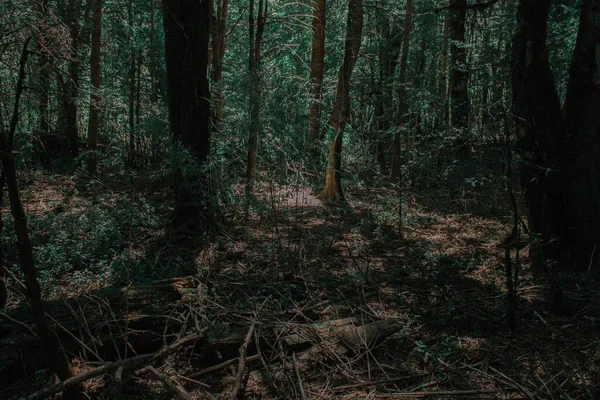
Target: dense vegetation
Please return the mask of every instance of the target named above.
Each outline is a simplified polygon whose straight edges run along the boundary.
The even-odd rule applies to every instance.
[[[600,0],[161,0],[4,0],[0,5],[0,349],[0,398],[185,398],[405,398],[443,396],[450,398],[599,398],[600,373],[600,288],[597,281],[600,262],[600,79]]]

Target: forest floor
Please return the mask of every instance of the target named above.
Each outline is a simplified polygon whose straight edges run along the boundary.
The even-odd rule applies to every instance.
[[[72,179],[37,176],[31,186],[23,188],[34,242],[47,297],[76,296],[119,282],[192,275],[198,298],[183,311],[174,304],[182,324],[180,337],[188,333],[202,327],[241,331],[241,341],[205,352],[185,346],[157,367],[171,377],[171,385],[144,369],[130,372],[119,392],[122,398],[225,398],[239,385],[238,397],[299,399],[466,398],[600,399],[600,286],[596,280],[565,276],[562,282],[572,311],[566,315],[555,314],[547,300],[548,284],[522,267],[519,283],[519,308],[514,333],[507,328],[504,251],[496,245],[510,232],[509,213],[502,193],[495,189],[473,191],[468,186],[453,193],[431,191],[405,195],[403,236],[398,235],[398,196],[394,190],[348,186],[345,205],[325,205],[315,199],[310,188],[270,185],[260,189],[256,201],[226,216],[221,230],[211,238],[180,237],[168,227],[169,212],[166,189],[154,191],[132,190],[105,182],[81,193]],[[48,373],[24,376],[0,389],[0,398],[10,398],[33,392],[51,383]],[[87,398],[111,398],[111,380],[101,375],[84,383]],[[80,353],[69,355],[80,371],[92,369],[99,364]],[[25,301],[9,278],[11,293],[6,313]],[[356,340],[336,334],[338,324],[358,332]],[[278,339],[292,332],[302,339],[299,347]],[[248,362],[238,375],[239,349],[245,349]],[[527,264],[527,249],[521,250],[521,262]],[[356,329],[366,325],[374,327],[374,332]],[[84,252],[80,259],[64,252]],[[96,263],[91,271],[78,264]],[[69,235],[58,232],[66,227],[74,231]],[[78,224],[93,225],[85,229],[73,228]],[[113,257],[112,263],[102,262],[102,257]],[[56,271],[43,267],[57,263]],[[0,324],[13,323],[0,317]]]

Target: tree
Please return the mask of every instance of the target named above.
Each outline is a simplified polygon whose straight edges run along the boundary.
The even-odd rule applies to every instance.
[[[216,9],[216,13],[213,25],[212,36],[212,78],[214,102],[213,123],[212,125],[216,132],[220,133],[222,129],[223,111],[225,101],[222,87],[223,63],[226,43],[227,25],[228,0],[217,0]]]
[[[67,23],[70,34],[70,52],[68,81],[65,83],[60,74],[58,76],[60,85],[63,90],[63,106],[65,114],[71,156],[75,158],[79,156],[79,135],[77,122],[78,117],[79,75],[79,61],[78,57],[79,34],[80,30],[79,19],[82,4],[82,0],[69,0],[67,12]]]
[[[391,183],[398,183],[400,176],[400,164],[402,131],[403,127],[406,123],[406,115],[408,111],[407,100],[407,64],[410,41],[410,34],[412,27],[413,1],[407,0],[406,7],[406,14],[403,33],[401,58],[400,63],[400,71],[398,97],[398,107],[396,115],[396,121],[398,125],[394,135],[393,148],[391,178]]]
[[[360,50],[363,25],[363,0],[349,0],[343,63],[338,73],[337,86],[333,109],[329,124],[332,130],[332,138],[329,145],[329,149],[325,183],[323,190],[317,197],[322,200],[340,200],[344,198],[341,183],[341,162],[343,134],[347,119],[350,105],[350,78]]]
[[[319,136],[320,128],[320,122],[322,87],[324,71],[325,45],[326,7],[326,0],[313,0],[312,11],[312,45],[311,56],[310,79],[310,91],[309,120],[309,129],[307,145],[307,150],[312,151]]]
[[[101,68],[102,20],[102,12],[103,0],[95,0],[92,2],[93,12],[92,20],[91,41],[90,72],[91,90],[90,109],[88,125],[88,136],[87,140],[88,150],[90,153],[87,159],[87,172],[92,176],[96,174],[97,166],[97,152],[99,136],[99,125],[101,106],[100,104]]]
[[[28,47],[31,37],[25,41],[20,59],[19,73],[15,91],[13,113],[9,127],[9,133],[5,132],[3,120],[0,112],[0,155],[2,163],[2,172],[0,178],[0,191],[4,190],[6,184],[11,212],[14,222],[14,229],[16,234],[19,260],[25,279],[26,294],[31,304],[33,319],[40,337],[45,344],[46,356],[47,361],[62,382],[72,376],[71,368],[64,349],[57,334],[48,321],[44,308],[41,291],[33,256],[33,250],[30,239],[26,215],[21,199],[16,169],[15,154],[13,150],[14,139],[20,112],[20,100],[24,90],[24,84],[29,52]],[[78,389],[74,388],[66,391],[65,398],[74,399],[78,397]],[[4,293],[0,293],[2,296],[6,295],[4,284],[0,287]],[[0,268],[5,268],[1,263]]]
[[[265,26],[268,0],[258,0],[258,14],[255,28],[254,19],[254,0],[250,0],[249,9],[249,74],[250,124],[248,143],[247,170],[246,171],[246,193],[252,193],[256,175],[257,157],[258,142],[260,129],[260,108],[261,92],[260,83],[261,45]]]
[[[45,29],[47,29],[48,5],[48,0],[42,0],[39,4],[42,31],[38,34],[38,45],[40,50],[39,65],[39,95],[40,133],[40,143],[46,148],[48,136],[50,130],[49,115],[49,100],[51,68],[50,67],[50,55],[47,48],[48,44]]]
[[[212,11],[212,0],[163,0],[163,21],[165,36],[165,56],[167,71],[167,92],[170,128],[176,142],[191,154],[193,165],[184,170],[180,166],[175,174],[176,205],[173,216],[174,226],[194,231],[206,231],[213,222],[213,208],[210,203],[209,181],[207,172],[210,152],[211,125],[210,90],[207,72],[208,67],[210,31],[210,22]]]
[[[598,48],[600,48],[600,2],[595,0],[583,0],[581,10],[578,35],[569,73],[569,79],[564,107],[565,122],[568,135],[568,153],[566,164],[568,166],[566,202],[568,206],[567,217],[568,236],[567,253],[574,253],[571,257],[576,269],[583,271],[597,266],[600,261],[600,251],[597,247],[600,242],[600,221],[597,214],[600,209],[599,171],[600,167],[600,116],[598,112],[600,108],[600,83],[597,78],[600,74],[600,62],[597,57]]]
[[[546,45],[548,12],[550,5],[550,0],[520,0],[517,11],[517,28],[513,38],[511,64],[513,99],[513,109],[517,139],[517,149],[520,155],[520,180],[523,189],[529,224],[532,266],[535,271],[543,271],[550,277],[554,301],[560,305],[563,300],[558,280],[554,275],[554,265],[560,261],[561,248],[566,242],[565,195],[565,159],[566,130],[562,116],[560,104],[548,58]]]
[[[468,92],[469,70],[467,64],[467,50],[465,40],[465,28],[467,5],[467,0],[450,0],[449,32],[451,41],[450,50],[451,60],[450,85],[450,122],[453,133],[457,138],[455,142],[460,153],[464,155],[468,153],[468,148],[462,136],[468,128],[469,120],[469,99]]]

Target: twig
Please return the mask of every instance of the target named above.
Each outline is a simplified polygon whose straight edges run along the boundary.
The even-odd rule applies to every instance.
[[[406,376],[395,378],[370,382],[333,387],[332,390],[342,390],[355,388],[362,387],[376,386],[377,385],[384,384],[393,383],[405,380],[414,379],[424,377],[430,374],[419,374],[415,375]]]
[[[455,391],[432,391],[410,392],[405,392],[386,394],[378,394],[374,397],[379,398],[417,398],[421,397],[444,396],[456,397],[459,396],[465,396],[481,394],[492,394],[500,392],[500,390],[464,390],[462,391],[459,390]]]
[[[202,339],[207,329],[197,335],[187,337],[182,339],[151,354],[142,355],[106,364],[100,367],[72,377],[53,385],[47,387],[33,394],[23,398],[27,400],[37,400],[46,398],[56,393],[61,392],[78,385],[90,379],[115,371],[121,367],[124,369],[135,369],[161,359],[188,343]]]
[[[27,325],[26,324],[15,319],[11,317],[3,312],[0,312],[0,316],[2,316],[19,325],[23,327],[29,331],[34,337],[39,338],[32,328],[31,328]]]
[[[239,360],[239,358],[234,358],[204,369],[188,376],[187,378],[194,378],[208,374],[219,370],[225,368]],[[260,356],[258,354],[246,358],[246,363],[257,360]]]
[[[166,388],[170,391],[178,398],[182,400],[191,400],[192,398],[188,392],[182,387],[177,383],[172,382],[170,377],[163,373],[162,373],[151,366],[148,366],[146,369],[152,373],[157,379],[161,381]]]
[[[240,355],[238,368],[235,379],[235,383],[231,392],[229,396],[228,395],[228,400],[234,400],[236,399],[242,383],[244,372],[246,368],[246,354],[247,348],[252,336],[256,322],[256,320],[254,320],[251,325],[247,334],[244,342],[239,350]]]
[[[297,379],[300,392],[300,395],[302,400],[306,400],[307,399],[306,395],[304,391],[303,384],[298,366],[297,360],[296,357],[295,353],[296,352],[292,353],[293,359],[293,365],[295,373]]]

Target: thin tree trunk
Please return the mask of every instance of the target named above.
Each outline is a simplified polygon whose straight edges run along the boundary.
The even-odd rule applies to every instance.
[[[469,122],[469,101],[468,92],[469,70],[467,63],[467,52],[465,40],[465,28],[467,4],[467,0],[450,0],[450,14],[449,23],[451,64],[450,83],[450,92],[451,96],[450,103],[451,114],[450,119],[452,133],[455,137],[455,143],[456,149],[461,156],[466,157],[469,153],[469,148],[465,140],[465,136],[468,132]]]
[[[137,66],[136,63],[136,56],[134,46],[134,28],[133,5],[133,0],[129,0],[128,5],[128,19],[130,32],[129,37],[130,64],[129,79],[129,139],[128,158],[128,162],[131,166],[134,162],[135,148],[135,121],[134,117],[135,113],[136,79]]]
[[[329,145],[328,163],[326,169],[326,176],[324,188],[317,197],[322,200],[343,200],[344,197],[341,184],[341,160],[343,137],[343,132],[348,115],[350,104],[350,78],[360,50],[362,37],[363,23],[363,0],[349,0],[348,15],[343,64],[339,71],[334,105],[329,123],[332,129],[332,139]]]
[[[310,96],[311,100],[309,107],[309,130],[307,146],[307,152],[312,152],[319,136],[320,128],[320,116],[324,68],[325,46],[326,8],[326,0],[313,0],[312,13],[312,48],[310,78]]]
[[[580,271],[591,270],[599,271],[600,253],[598,247],[600,243],[600,189],[599,185],[600,169],[600,118],[598,111],[600,107],[600,62],[597,57],[600,46],[600,2],[593,0],[583,0],[578,35],[570,70],[569,80],[564,108],[567,128],[570,135],[568,159],[569,172],[567,182],[567,195],[569,236],[570,242],[566,244],[572,253],[571,257],[576,269]]]
[[[407,99],[407,64],[410,41],[410,34],[412,27],[413,1],[407,0],[406,7],[406,13],[402,44],[402,52],[400,64],[400,72],[398,98],[398,107],[396,115],[397,128],[394,136],[393,145],[392,166],[390,178],[392,183],[397,183],[400,181],[401,169],[401,152],[402,134],[406,120],[406,116],[408,112]]]
[[[40,140],[43,147],[46,148],[50,128],[49,115],[49,102],[50,80],[51,73],[49,53],[47,47],[47,40],[45,31],[42,31],[38,37],[38,43],[40,51],[39,64],[39,103],[40,125]],[[47,26],[48,8],[48,0],[43,0],[39,3],[42,22],[41,26],[43,30]]]
[[[65,89],[66,100],[65,103],[65,110],[69,143],[71,156],[76,159],[79,155],[79,134],[77,122],[78,116],[79,76],[78,39],[80,31],[79,20],[81,8],[81,0],[69,0],[68,7],[68,23],[71,41],[70,46],[69,77]]]
[[[438,130],[443,131],[447,130],[448,120],[448,105],[447,101],[448,93],[448,56],[449,30],[448,17],[446,14],[443,19],[442,30],[443,36],[441,69],[440,84],[440,106],[438,114]]]
[[[93,4],[93,11],[91,37],[90,77],[91,83],[91,90],[90,109],[88,129],[88,137],[87,141],[89,154],[87,160],[87,172],[92,176],[96,175],[97,169],[97,152],[99,137],[100,101],[101,71],[101,54],[102,12],[103,0],[94,0]]]
[[[150,72],[151,86],[150,103],[155,107],[158,102],[158,89],[157,78],[155,40],[155,8],[156,0],[150,0],[150,47],[149,51],[150,55]]]
[[[228,0],[218,0],[217,4],[216,17],[213,27],[212,52],[212,77],[214,102],[213,121],[212,126],[218,134],[222,131],[223,111],[225,104],[224,93],[221,85],[223,69],[223,64],[226,44],[227,22]]]
[[[379,82],[374,89],[376,101],[375,114],[377,131],[376,144],[377,159],[381,174],[385,176],[389,174],[386,157],[386,150],[390,147],[389,133],[392,110],[390,106],[392,104],[393,80],[395,69],[397,64],[403,37],[397,29],[390,29],[389,17],[384,10],[380,10],[378,14],[378,20],[376,24],[382,30],[378,33],[381,36],[379,50]]]
[[[21,201],[16,173],[15,160],[13,149],[13,141],[20,112],[19,108],[20,98],[24,88],[22,84],[25,78],[25,69],[29,52],[27,48],[30,39],[26,40],[21,57],[18,82],[15,95],[15,102],[8,135],[4,131],[4,126],[0,117],[0,153],[3,167],[1,179],[2,185],[6,182],[11,210],[14,222],[14,227],[17,238],[17,244],[19,259],[25,278],[25,284],[32,309],[32,314],[40,337],[45,345],[46,355],[49,365],[52,365],[61,382],[72,376],[70,365],[64,350],[56,333],[52,328],[47,320],[41,295],[41,291],[33,258],[32,247],[30,242],[25,212]],[[71,399],[77,398],[79,389],[75,388],[66,392],[65,397]],[[0,192],[4,188],[0,187]]]
[[[267,7],[267,0],[259,0],[258,13],[256,24],[256,34],[254,24],[254,0],[250,0],[249,16],[250,50],[249,80],[250,100],[250,129],[248,143],[248,151],[246,177],[246,193],[252,193],[256,177],[257,155],[258,144],[260,128],[260,107],[261,95],[260,80],[261,44],[265,26]]]

